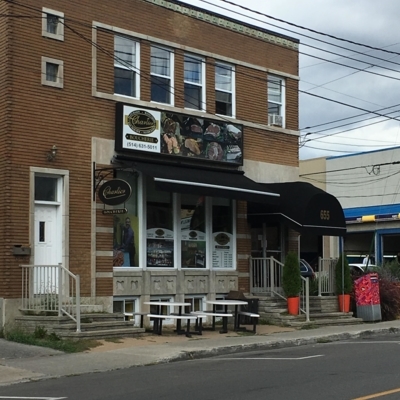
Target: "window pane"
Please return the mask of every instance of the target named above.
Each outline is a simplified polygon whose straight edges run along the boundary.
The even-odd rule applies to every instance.
[[[50,14],[47,14],[47,31],[48,33],[57,34],[58,26],[59,22],[60,24],[59,18],[58,16]]]
[[[231,67],[223,66],[218,66],[218,64],[215,68],[215,72],[216,88],[217,89],[223,90],[231,92],[232,90],[232,69]]]
[[[170,104],[170,92],[171,91],[170,84],[170,80],[167,78],[163,78],[155,76],[151,76],[151,100],[157,102]]]
[[[46,63],[46,80],[49,81],[53,82],[57,82],[58,75],[58,71],[59,65],[57,64],[50,63]]]
[[[123,179],[129,183],[132,189],[132,195],[125,203],[125,207],[127,210],[127,214],[115,215],[114,217],[113,254],[114,252],[113,266],[118,267],[123,267],[138,266],[139,254],[139,243],[138,239],[139,225],[138,211],[137,190],[137,176],[125,171],[117,171],[117,178]]]
[[[129,39],[119,36],[115,36],[114,47],[114,53],[115,59],[114,63],[128,67],[130,66],[135,67],[136,65],[136,43]]]
[[[57,201],[57,178],[45,177],[35,177],[35,200],[40,201]]]
[[[201,109],[202,97],[202,88],[199,86],[197,86],[185,83],[184,87],[185,93],[185,108]]]
[[[181,246],[182,268],[206,268],[206,243],[205,220],[205,196],[186,195],[181,195]]]
[[[114,93],[135,97],[136,96],[135,81],[135,74],[133,71],[125,69],[114,67]]]
[[[282,101],[281,97],[282,93],[282,80],[274,77],[268,77],[268,100],[271,101],[280,102]]]
[[[281,106],[278,104],[272,103],[268,103],[268,114],[274,114],[281,115]]]
[[[146,182],[147,230],[147,267],[160,267],[169,268],[174,267],[174,260],[173,205],[172,193],[157,191],[154,182],[152,178],[146,177]]]
[[[151,47],[151,73],[170,77],[170,52],[167,50],[155,47]]]
[[[234,257],[233,250],[234,243],[233,234],[233,201],[229,199],[219,198],[212,198],[212,234],[213,240],[212,244],[213,248],[212,258],[213,262],[213,268],[233,268]]]
[[[201,85],[202,83],[202,61],[198,59],[190,57],[191,56],[185,56],[184,59],[184,80],[190,82],[195,83]]]

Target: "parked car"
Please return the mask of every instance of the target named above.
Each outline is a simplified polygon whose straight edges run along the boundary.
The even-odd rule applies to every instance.
[[[372,264],[368,264],[368,269],[366,269],[367,265],[366,264],[358,263],[350,263],[349,265],[352,276],[360,276],[372,271],[373,270],[376,268],[376,265]]]
[[[303,277],[307,277],[311,279],[314,279],[315,277],[315,273],[313,269],[308,262],[303,259],[301,259],[300,262],[300,266],[301,276]]]

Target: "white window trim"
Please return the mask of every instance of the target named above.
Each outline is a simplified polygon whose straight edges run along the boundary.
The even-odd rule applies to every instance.
[[[204,58],[195,55],[190,53],[185,53],[183,57],[187,56],[196,60],[200,61],[202,66],[201,71],[201,79],[202,83],[200,84],[194,83],[190,81],[186,81],[184,78],[184,83],[191,84],[189,85],[197,86],[202,88],[201,93],[202,97],[201,102],[201,106],[200,110],[196,109],[197,108],[185,107],[185,109],[186,109],[202,111],[206,111],[206,63]]]
[[[166,79],[165,78],[169,79],[170,83],[170,90],[169,88],[170,96],[170,102],[168,103],[162,103],[151,100],[151,103],[160,104],[167,104],[171,106],[174,106],[174,91],[175,83],[174,79],[175,71],[174,67],[175,65],[175,56],[174,51],[173,49],[160,46],[156,45],[157,44],[152,44],[152,46],[158,47],[170,53],[170,76],[167,76],[158,74],[151,72],[151,66],[150,68],[150,72],[151,76],[154,76]]]
[[[235,118],[236,116],[236,97],[235,70],[235,66],[230,64],[224,63],[217,61],[214,66],[220,66],[226,68],[230,68],[232,72],[232,81],[231,83],[232,87],[231,91],[229,91],[221,89],[217,89],[216,85],[215,84],[215,89],[216,93],[218,91],[222,92],[229,93],[232,95],[232,115],[228,115],[218,114],[215,115],[220,115],[226,117]]]
[[[282,101],[280,102],[273,101],[269,100],[269,97],[267,100],[267,104],[270,103],[277,104],[281,106],[281,111],[280,115],[282,118],[282,128],[285,128],[285,119],[286,99],[286,82],[285,78],[282,77],[277,75],[271,75],[273,74],[267,76],[267,98],[268,96],[268,88],[269,78],[272,77],[280,80],[281,82],[281,97]]]
[[[116,34],[115,36],[120,36],[132,41],[135,45],[135,67],[130,68],[114,59],[114,67],[116,67],[128,70],[133,70],[135,73],[135,83],[136,91],[135,96],[129,96],[117,93],[114,93],[115,96],[119,96],[130,99],[140,99],[140,43],[134,37],[130,37]],[[115,46],[114,48],[114,58],[115,56]]]
[[[42,85],[54,87],[59,88],[63,88],[64,82],[63,76],[64,68],[64,62],[61,60],[59,60],[42,56],[41,63],[41,81]],[[46,65],[49,63],[58,65],[58,70],[57,81],[55,82],[46,80]]]
[[[59,17],[59,18],[64,20],[64,14],[65,13],[43,7],[42,10],[42,36],[45,37],[61,41],[64,41],[64,26],[63,22],[60,22],[57,27],[57,32],[56,34],[48,32],[47,29],[47,23],[48,17],[49,15],[53,15]]]

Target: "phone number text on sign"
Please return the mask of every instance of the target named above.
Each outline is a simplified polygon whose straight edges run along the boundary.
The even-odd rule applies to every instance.
[[[139,150],[157,151],[158,150],[158,146],[154,144],[145,143],[129,142],[131,141],[127,142],[127,147]]]

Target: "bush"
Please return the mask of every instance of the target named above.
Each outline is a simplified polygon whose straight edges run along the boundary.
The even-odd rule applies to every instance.
[[[336,293],[337,295],[344,294],[351,294],[352,290],[352,281],[350,269],[348,262],[346,257],[342,254],[337,261],[335,268],[335,279]]]
[[[381,312],[383,321],[388,321],[395,320],[399,317],[400,313],[400,287],[398,282],[392,281],[383,274],[379,276],[379,288],[380,292]]]
[[[286,257],[285,263],[283,268],[282,279],[282,287],[287,297],[296,297],[300,295],[302,285],[301,280],[299,259],[296,253],[290,251]]]

